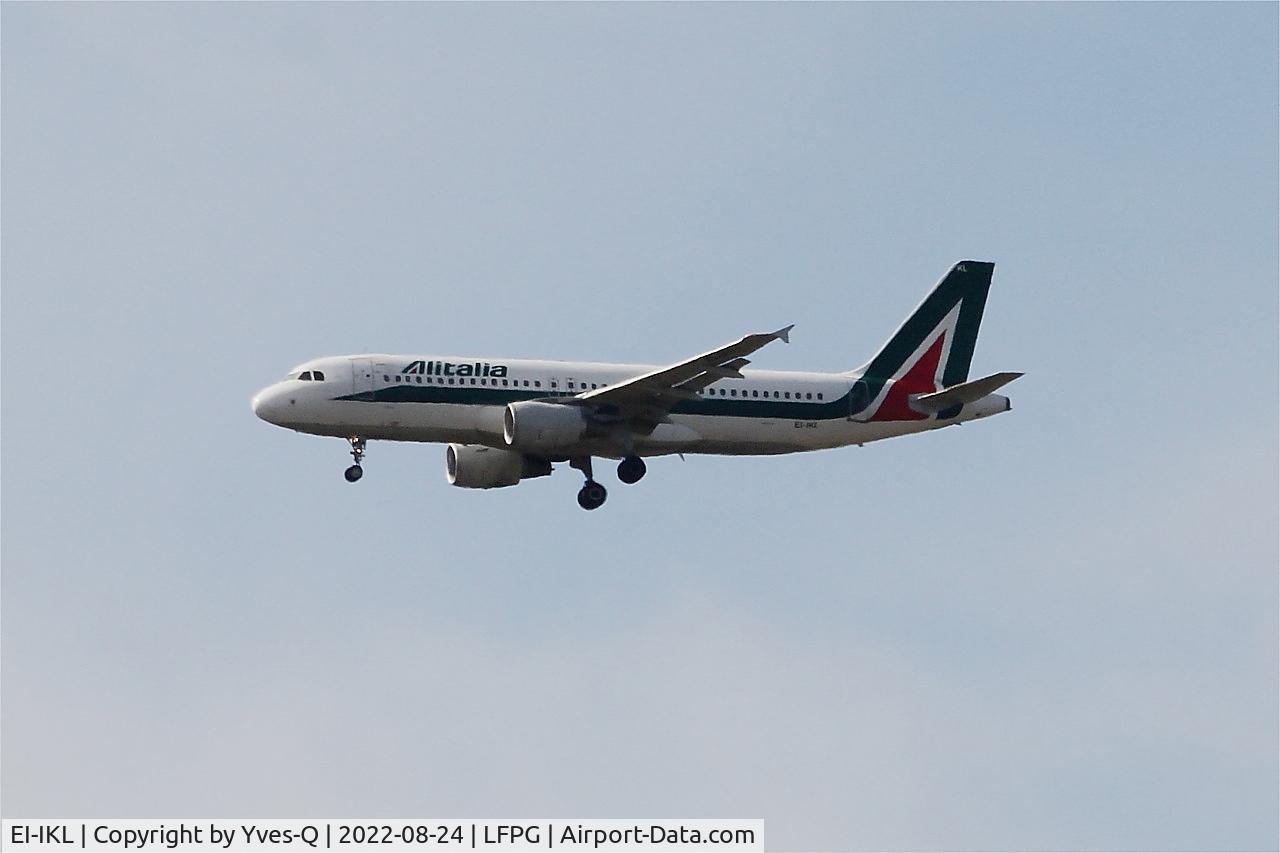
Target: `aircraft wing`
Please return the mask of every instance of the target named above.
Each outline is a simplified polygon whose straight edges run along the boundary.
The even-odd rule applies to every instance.
[[[740,369],[750,362],[745,356],[752,354],[774,340],[789,342],[789,332],[794,326],[790,325],[771,333],[752,334],[719,348],[610,386],[578,394],[575,400],[594,406],[615,406],[621,409],[650,409],[664,412],[679,401],[697,398],[700,390],[721,379],[742,377]]]

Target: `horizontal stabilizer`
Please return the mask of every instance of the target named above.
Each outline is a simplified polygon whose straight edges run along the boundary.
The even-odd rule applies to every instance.
[[[956,406],[975,402],[1025,374],[1016,372],[1005,372],[952,386],[934,393],[910,395],[908,405],[915,411],[927,414],[934,414]]]

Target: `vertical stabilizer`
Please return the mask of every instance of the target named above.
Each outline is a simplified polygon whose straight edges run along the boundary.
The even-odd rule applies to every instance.
[[[994,268],[994,262],[962,261],[950,270],[873,358],[853,374],[859,377],[852,396],[852,414],[859,420],[918,420],[930,416],[910,408],[908,397],[913,394],[927,394],[966,382]],[[942,411],[938,417],[952,416],[950,412]]]

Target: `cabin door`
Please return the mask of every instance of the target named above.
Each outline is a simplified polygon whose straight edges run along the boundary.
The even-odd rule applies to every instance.
[[[352,394],[361,395],[360,399],[372,399],[372,392],[374,388],[374,372],[373,361],[368,358],[351,358],[353,381]]]

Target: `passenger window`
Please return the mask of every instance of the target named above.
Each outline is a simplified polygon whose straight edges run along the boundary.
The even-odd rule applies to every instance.
[[[791,395],[789,391],[788,392],[784,392],[784,398],[786,399],[790,399]]]
[[[737,396],[737,390],[735,389],[731,389],[730,392],[730,396]]]
[[[550,387],[554,389],[555,388],[557,388],[557,382],[553,380],[553,381],[550,382]]]
[[[759,396],[759,394],[758,390],[753,389],[752,392],[752,397],[754,398]]]
[[[811,392],[806,392],[805,398],[808,400],[812,400],[812,396],[813,396]]]
[[[402,378],[401,375],[397,374],[395,376],[395,382],[400,383]]]
[[[773,393],[773,397],[776,399],[779,398],[780,394],[776,389]]]
[[[470,384],[472,385],[476,385],[477,384],[477,380],[475,378],[471,378],[470,380]]]
[[[817,397],[818,401],[823,399],[823,395],[822,391],[817,393]]]
[[[452,377],[448,379],[448,384],[451,385],[455,384],[455,380]]]
[[[416,384],[422,384],[422,380],[421,376],[417,376],[419,377],[415,377]]]
[[[388,375],[384,374],[384,382],[388,382],[390,381],[390,377]]]
[[[722,396],[726,396],[726,392],[724,388],[719,390],[719,395]]]
[[[540,388],[542,386],[541,385],[540,381],[536,380],[535,379],[534,383],[534,387]],[[527,385],[528,383],[529,382],[524,383]],[[553,382],[553,386],[554,388],[554,384]]]

